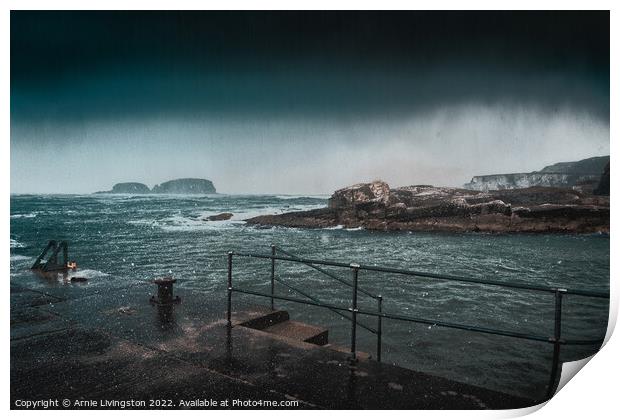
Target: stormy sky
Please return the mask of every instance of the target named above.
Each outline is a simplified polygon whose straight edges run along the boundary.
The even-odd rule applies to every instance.
[[[135,181],[150,185],[178,177],[211,178],[220,193],[252,193],[326,194],[351,183],[382,179],[395,186],[417,184],[459,186],[479,174],[533,171],[552,163],[609,154],[609,12],[40,12],[12,11],[11,16],[11,193],[45,192],[84,193],[108,189],[116,182]]]

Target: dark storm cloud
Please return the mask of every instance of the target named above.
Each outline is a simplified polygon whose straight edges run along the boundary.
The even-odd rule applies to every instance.
[[[11,109],[13,121],[38,120],[70,121],[152,117],[159,114],[168,116],[233,115],[298,115],[306,117],[339,118],[350,116],[396,117],[460,102],[485,104],[510,103],[533,105],[551,112],[566,106],[584,111],[607,122],[609,117],[609,13],[603,12],[101,12],[11,12]]]
[[[551,163],[609,154],[609,12],[11,12],[11,192],[89,192],[108,189],[116,182],[137,181],[152,185],[176,177],[210,178],[221,192],[252,193],[274,192],[298,194],[328,193],[347,184],[381,178],[393,185],[429,184],[459,186],[478,174],[537,170]]]

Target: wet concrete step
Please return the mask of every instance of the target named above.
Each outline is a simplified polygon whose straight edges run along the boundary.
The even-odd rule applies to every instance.
[[[233,325],[238,325],[254,329],[262,330],[276,324],[289,320],[289,315],[287,311],[277,310],[271,310],[267,308],[259,307],[248,310],[233,312],[232,319]]]
[[[310,325],[295,321],[288,320],[273,325],[262,330],[265,332],[317,345],[322,346],[328,344],[328,330],[320,327]]]
[[[339,352],[341,353],[350,354],[350,348],[345,347],[332,344],[327,344],[322,346],[324,347],[324,348]],[[362,360],[368,360],[372,359],[371,355],[368,353],[360,351],[356,351],[356,355],[357,359]]]

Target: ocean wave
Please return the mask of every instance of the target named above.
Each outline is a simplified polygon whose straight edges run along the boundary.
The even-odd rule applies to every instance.
[[[15,261],[26,260],[30,260],[31,258],[31,257],[20,255],[12,255],[11,254],[10,259],[11,262]]]
[[[279,214],[296,211],[305,211],[325,207],[322,205],[299,205],[297,206],[267,206],[258,208],[240,209],[227,209],[223,208],[214,210],[205,210],[193,215],[186,215],[176,214],[159,220],[153,219],[138,219],[125,222],[132,225],[147,226],[161,229],[167,231],[204,231],[213,230],[232,229],[240,227],[246,224],[245,220],[258,216],[267,215]],[[228,220],[208,220],[208,217],[224,212],[230,212],[234,215]]]
[[[139,219],[135,220],[131,220],[125,222],[128,224],[135,225],[148,225],[159,226],[160,224],[157,220],[151,219]]]
[[[159,225],[160,228],[166,231],[200,231],[217,230],[234,228],[238,225],[245,225],[244,221],[230,219],[225,221],[206,221],[201,217],[188,217],[179,215],[175,215],[164,220]]]
[[[497,268],[507,271],[514,272],[523,272],[524,270],[522,268],[514,267],[509,266],[505,264],[498,264]]]
[[[97,270],[91,269],[79,269],[79,268],[75,271],[71,271],[67,272],[69,273],[71,277],[83,277],[87,278],[106,277],[110,275],[110,274],[102,272]]]
[[[216,228],[215,222],[207,222],[191,217],[174,216],[169,218],[160,220],[148,219],[131,220],[126,222],[128,224],[137,226],[141,226],[159,229],[166,231],[187,231],[208,230]],[[220,223],[219,227],[222,227]]]
[[[327,195],[276,195],[275,198],[283,200],[304,199],[317,199],[326,200],[331,196]]]
[[[322,204],[318,204],[316,205],[305,205],[283,206],[272,206],[256,208],[251,208],[238,211],[236,213],[232,209],[233,215],[232,220],[243,220],[259,216],[280,214],[292,212],[306,211],[320,209],[326,206]]]
[[[36,213],[32,212],[31,213],[19,214],[14,214],[10,215],[11,220],[12,219],[25,218],[34,218],[38,215]]]
[[[336,225],[336,226],[321,228],[324,230],[343,230],[348,232],[361,231],[365,229],[363,227],[349,228],[345,228],[344,225]]]
[[[10,247],[11,249],[18,248],[24,248],[25,246],[25,245],[12,238],[10,238]]]

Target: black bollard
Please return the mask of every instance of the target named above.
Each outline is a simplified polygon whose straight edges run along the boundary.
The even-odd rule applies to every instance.
[[[158,289],[157,298],[153,296],[150,298],[150,302],[159,305],[171,305],[180,301],[180,299],[178,296],[174,297],[173,292],[173,284],[177,281],[170,277],[165,277],[167,278],[157,279],[152,282],[157,285]]]

